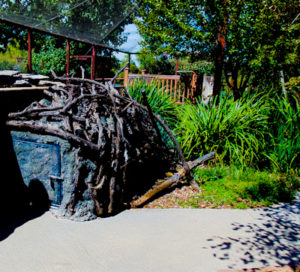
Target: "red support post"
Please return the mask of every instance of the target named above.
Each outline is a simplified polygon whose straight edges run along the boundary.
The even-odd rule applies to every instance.
[[[31,73],[32,71],[32,38],[31,31],[32,30],[28,29],[27,37],[28,41],[28,58],[27,67],[28,73]]]
[[[67,40],[66,45],[66,71],[67,77],[69,77],[70,69],[70,49],[69,40]]]
[[[96,49],[94,45],[93,45],[92,49],[92,53],[91,66],[91,79],[94,80],[95,78],[95,71],[96,55]]]

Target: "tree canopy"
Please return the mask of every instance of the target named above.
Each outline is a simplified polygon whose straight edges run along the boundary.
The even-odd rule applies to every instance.
[[[222,68],[227,84],[238,99],[247,86],[259,86],[262,80],[269,84],[271,80],[279,80],[279,71],[283,70],[287,78],[291,77],[299,73],[297,66],[299,62],[299,2],[294,0],[268,0],[264,1],[246,0],[235,1],[225,0],[200,0],[196,1],[188,0],[143,0],[139,10],[140,18],[137,22],[141,34],[144,40],[143,45],[150,50],[159,54],[165,52],[174,56],[191,55],[191,59],[198,59],[214,61],[216,70],[218,65]],[[220,43],[224,43],[223,54],[218,48]]]

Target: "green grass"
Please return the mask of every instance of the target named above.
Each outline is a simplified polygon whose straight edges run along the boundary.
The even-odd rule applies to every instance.
[[[288,202],[292,200],[296,191],[300,188],[300,179],[293,176],[275,173],[264,172],[251,169],[240,169],[236,167],[230,167],[220,166],[218,167],[201,169],[197,168],[194,172],[196,181],[198,182],[202,190],[202,194],[193,196],[190,201],[183,203],[182,201],[180,204],[186,207],[210,207],[214,208],[223,207],[244,209],[245,208],[252,208],[264,206],[268,206],[275,203],[284,202]]]

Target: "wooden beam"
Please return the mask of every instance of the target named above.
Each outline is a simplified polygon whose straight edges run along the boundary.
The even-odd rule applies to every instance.
[[[48,90],[49,88],[48,86],[45,86],[41,87],[14,87],[4,88],[0,88],[0,92],[4,92],[19,91],[28,91],[35,90],[33,91],[38,90]]]

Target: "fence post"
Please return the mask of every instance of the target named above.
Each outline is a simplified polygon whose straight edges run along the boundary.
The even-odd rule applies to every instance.
[[[129,69],[130,68],[125,68],[124,73],[124,85],[125,87],[129,84],[128,83]]]
[[[195,96],[197,88],[197,76],[198,78],[196,71],[193,71],[191,85],[191,97],[192,103],[195,103]]]
[[[178,73],[178,59],[176,59],[175,70],[175,75],[179,74]]]

